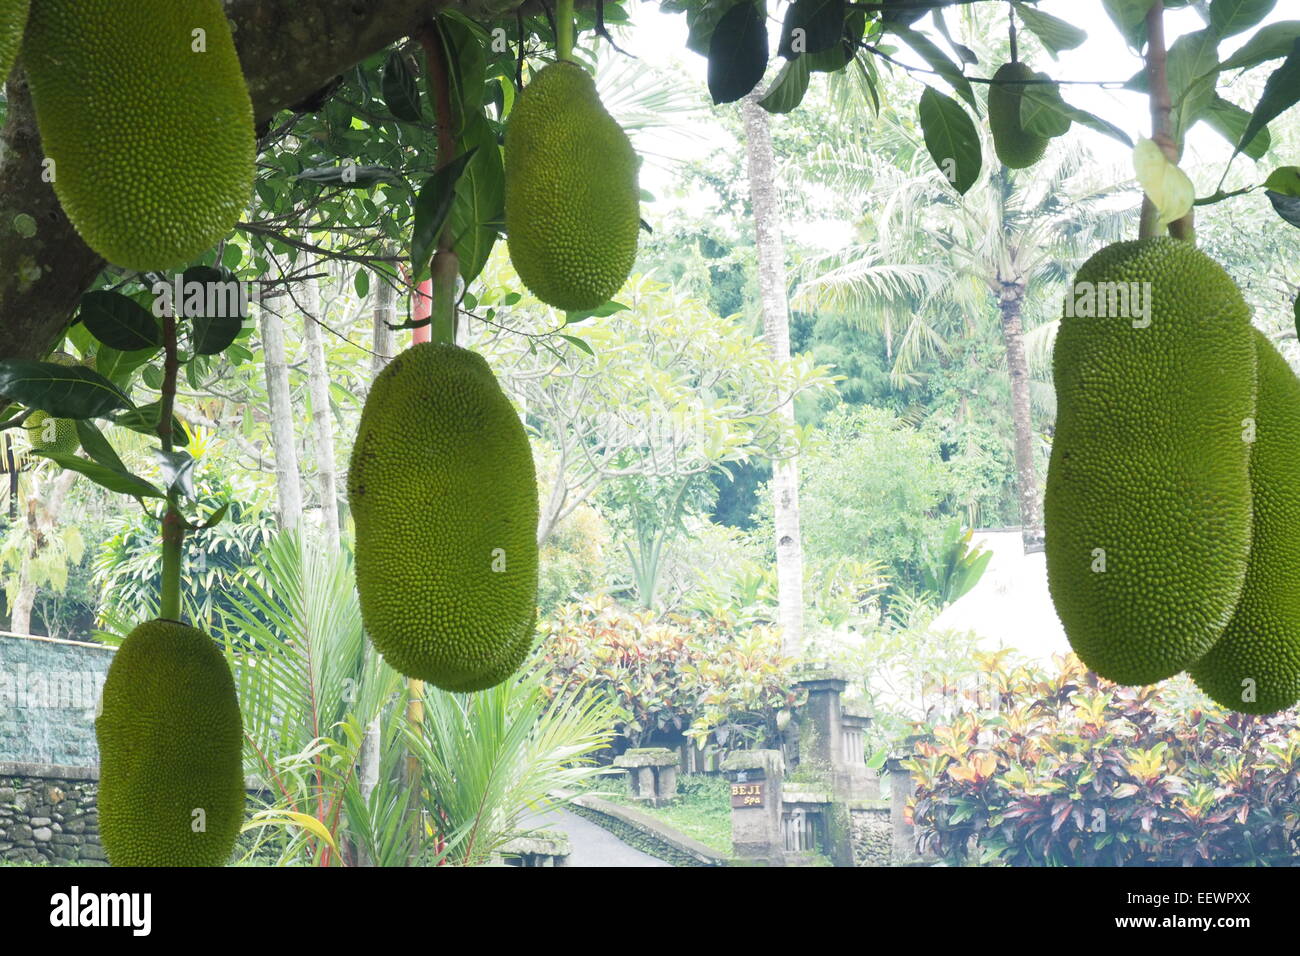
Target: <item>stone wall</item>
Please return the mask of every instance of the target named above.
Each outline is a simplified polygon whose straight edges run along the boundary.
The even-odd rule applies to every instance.
[[[33,862],[86,865],[105,865],[105,856],[98,837],[98,815],[95,803],[97,785],[93,780],[0,774],[0,859]]]
[[[114,649],[102,645],[0,633],[0,860],[101,865],[106,857],[99,842],[96,804],[98,761],[94,724],[100,693]]]
[[[892,849],[893,837],[889,806],[874,808],[860,808],[851,810],[851,840],[855,867],[879,866],[889,866],[894,863]]]

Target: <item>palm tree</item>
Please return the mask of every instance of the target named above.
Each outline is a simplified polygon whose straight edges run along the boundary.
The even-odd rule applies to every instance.
[[[1097,172],[1088,153],[1073,138],[1056,140],[1039,166],[1022,173],[999,166],[964,197],[956,197],[899,121],[886,120],[887,134],[867,148],[824,145],[809,161],[807,173],[825,178],[849,204],[869,210],[860,226],[864,241],[813,264],[794,297],[797,306],[833,309],[879,331],[890,345],[894,384],[906,384],[921,360],[930,355],[950,354],[996,313],[999,322],[1010,388],[1017,487],[1025,552],[1043,548],[1032,412],[1033,382],[1027,346],[1026,314],[1043,313],[1080,260],[1100,245],[1119,238],[1135,220],[1134,202],[1116,188],[1126,174]],[[913,140],[912,149],[898,150],[898,138]],[[995,155],[986,142],[985,157]]]

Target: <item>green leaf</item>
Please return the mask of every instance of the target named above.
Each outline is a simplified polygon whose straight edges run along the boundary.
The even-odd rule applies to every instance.
[[[935,26],[948,44],[958,55],[963,64],[977,65],[979,61],[977,55],[968,47],[954,40],[949,30],[941,8],[937,7],[931,11]]]
[[[707,81],[710,94],[715,104],[734,102],[749,93],[762,79],[768,59],[768,42],[766,20],[763,8],[757,0],[745,0],[727,11],[718,22],[709,42]]]
[[[415,203],[411,258],[417,283],[428,277],[432,257],[456,197],[456,186],[467,165],[479,147],[475,145],[432,174],[421,189]]]
[[[1132,48],[1139,49],[1146,43],[1146,32],[1145,19],[1155,0],[1103,0],[1104,7],[1122,35]]]
[[[122,351],[131,351],[162,347],[163,342],[162,333],[157,319],[146,309],[133,299],[119,293],[108,291],[96,291],[83,294],[80,305],[80,320],[100,343]]]
[[[831,49],[843,36],[846,11],[846,0],[794,0],[787,9],[777,53],[788,59],[793,59],[803,54],[815,54]]]
[[[130,401],[120,389],[101,374],[84,367],[14,359],[0,360],[0,394],[29,408],[39,409],[54,417],[81,419],[101,417],[113,409],[131,407]]]
[[[1203,118],[1214,101],[1216,93],[1219,36],[1211,28],[1180,36],[1170,48],[1167,57],[1167,73],[1171,99],[1176,114],[1175,137],[1179,142],[1194,123]]]
[[[1019,15],[1024,26],[1040,40],[1050,55],[1055,59],[1060,52],[1078,48],[1087,38],[1087,32],[1057,17],[1019,2],[1011,4]]]
[[[112,417],[113,424],[143,434],[156,437],[161,413],[161,400],[118,413]],[[188,445],[190,440],[188,433],[182,421],[174,415],[172,427],[173,444],[180,446]],[[251,416],[244,421],[252,421]]]
[[[1071,105],[1062,98],[1057,87],[1044,84],[1027,84],[1022,89],[1022,117],[1026,111],[1026,100],[1061,111],[1071,120],[1113,138],[1131,148],[1134,146],[1132,139],[1121,129],[1091,113]]]
[[[1222,37],[1227,37],[1241,32],[1257,25],[1271,12],[1276,4],[1276,0],[1211,0],[1210,9],[1210,25]]]
[[[370,281],[369,272],[364,268],[359,268],[354,277],[354,288],[359,298],[364,299],[368,296],[370,285]]]
[[[1204,118],[1207,124],[1234,146],[1239,143],[1250,121],[1250,113],[1220,96],[1216,95]],[[1252,159],[1259,160],[1266,154],[1271,145],[1271,136],[1267,128],[1262,128],[1242,150]]]
[[[418,85],[403,55],[395,49],[389,56],[383,69],[381,88],[384,102],[391,114],[401,120],[418,123],[423,119]]]
[[[786,114],[797,108],[807,91],[810,79],[809,62],[807,56],[799,56],[783,65],[777,76],[759,103],[762,108],[773,114]]]
[[[437,18],[438,28],[451,68],[449,80],[451,85],[450,96],[454,121],[454,131],[458,137],[464,134],[467,121],[482,111],[487,80],[487,62],[484,48],[487,38],[480,28],[463,19],[448,16]]]
[[[1038,92],[1037,96],[1029,97],[1022,94],[1020,101],[1021,123],[1024,129],[1036,135],[1051,138],[1059,137],[1068,132],[1074,122],[1060,94],[1057,84],[1025,84],[1021,90],[1031,87]],[[1043,74],[1036,74],[1037,79]]]
[[[1292,50],[1285,61],[1268,79],[1260,99],[1236,148],[1237,153],[1242,152],[1246,144],[1271,121],[1300,101],[1300,38],[1293,42]]]
[[[33,454],[50,459],[64,469],[78,472],[105,489],[139,498],[166,498],[165,493],[144,479],[124,471],[119,471],[80,457],[74,454],[60,454],[48,452],[34,451]]]
[[[101,431],[91,420],[76,420],[75,424],[82,449],[96,462],[112,470],[122,473],[128,473],[126,467]]]
[[[561,333],[559,333],[559,337],[569,342],[582,351],[594,358],[595,353],[589,344],[580,338]]]
[[[856,9],[850,11],[845,23],[842,43],[838,46],[833,45],[826,50],[819,53],[805,55],[809,73],[834,73],[840,71],[855,58],[859,42],[865,33],[866,15],[862,10]]]
[[[164,480],[164,487],[170,492],[178,493],[187,499],[194,500],[196,496],[193,484],[193,474],[196,463],[195,459],[185,450],[164,451],[157,448],[154,453]]]
[[[174,304],[177,317],[187,322],[189,349],[195,355],[218,355],[231,345],[239,335],[247,316],[247,306],[242,285],[230,271],[204,266],[196,266],[186,270],[182,277],[182,301]]]
[[[953,87],[956,91],[972,107],[977,117],[981,114],[972,86],[959,67],[955,64],[925,35],[906,27],[897,27],[892,31],[928,63],[930,67]]]
[[[573,325],[593,317],[605,317],[628,310],[628,306],[618,302],[611,300],[593,309],[566,313],[566,325]]]
[[[205,530],[214,527],[222,521],[228,512],[230,507],[230,501],[224,503],[203,522],[197,527],[201,530]]]
[[[928,151],[940,171],[960,194],[965,194],[977,180],[982,169],[982,153],[978,131],[970,117],[957,101],[928,85],[921,96],[918,109],[919,117]]]
[[[455,186],[455,196],[447,220],[454,242],[454,250],[458,256],[460,273],[467,287],[482,270],[498,237],[504,215],[504,171],[496,131],[481,112],[468,125],[459,147],[463,153],[473,152]]]
[[[1300,20],[1274,22],[1262,28],[1236,52],[1218,66],[1218,70],[1225,71],[1237,69],[1248,69],[1270,60],[1287,56],[1300,36]]]

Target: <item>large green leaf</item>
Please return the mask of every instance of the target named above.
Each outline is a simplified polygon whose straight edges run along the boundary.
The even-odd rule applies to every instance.
[[[420,191],[415,204],[411,259],[416,283],[428,277],[432,256],[450,213],[456,194],[456,186],[469,161],[477,150],[476,145],[455,158],[430,176]]]
[[[166,498],[165,493],[144,479],[123,470],[117,470],[72,454],[62,454],[49,452],[33,451],[32,453],[51,460],[66,470],[76,471],[107,490],[140,498]]]
[[[775,79],[758,104],[770,113],[777,114],[789,113],[798,107],[807,91],[810,77],[808,56],[800,56],[785,63]]]
[[[734,102],[749,93],[762,79],[768,59],[768,38],[764,6],[761,0],[746,0],[728,10],[719,21],[710,39],[708,58],[707,85],[714,104]]]
[[[1246,146],[1267,124],[1300,101],[1300,38],[1293,42],[1292,50],[1282,65],[1271,75],[1266,83],[1263,93],[1237,146],[1236,152],[1242,152]]]
[[[1221,135],[1235,147],[1239,143],[1249,125],[1251,114],[1242,108],[1220,96],[1216,96],[1204,118],[1208,125]],[[1242,151],[1252,159],[1259,160],[1266,154],[1271,146],[1271,135],[1266,127],[1259,130],[1245,146]]]
[[[1300,34],[1300,20],[1274,22],[1262,28],[1255,34],[1238,50],[1219,65],[1218,69],[1224,71],[1251,68],[1272,59],[1277,59],[1287,56]]]
[[[972,119],[957,101],[928,85],[920,98],[919,117],[928,151],[941,172],[959,193],[964,194],[974,185],[982,169],[982,151],[978,132]]]
[[[382,93],[385,104],[394,117],[408,122],[417,123],[423,120],[419,88],[404,55],[395,49],[389,56],[384,66],[382,80]]]
[[[1043,44],[1045,48],[1054,59],[1059,52],[1078,48],[1087,38],[1087,32],[1055,16],[1020,2],[1013,2],[1012,5],[1020,17],[1026,29],[1032,32]]]
[[[103,375],[84,367],[15,359],[0,360],[0,394],[29,408],[39,409],[54,417],[79,419],[101,417],[114,409],[131,407],[131,402],[121,390]]]
[[[110,291],[93,291],[81,296],[79,319],[99,343],[123,351],[132,351],[162,347],[163,339],[158,320],[146,309],[133,299],[119,293]]]
[[[1272,11],[1276,4],[1276,0],[1211,0],[1209,11],[1211,26],[1222,37],[1227,37],[1244,31],[1258,24]]]
[[[484,114],[479,113],[469,123],[459,145],[461,155],[474,151],[455,185],[455,197],[447,217],[462,278],[467,286],[482,270],[497,239],[504,215],[504,171],[496,131]]]
[[[933,70],[953,87],[956,91],[972,108],[978,117],[980,109],[971,84],[960,68],[925,35],[908,27],[894,27],[892,31],[928,63]]]

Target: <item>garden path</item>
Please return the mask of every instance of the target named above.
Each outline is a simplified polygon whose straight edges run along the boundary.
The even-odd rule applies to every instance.
[[[527,823],[563,832],[567,835],[572,849],[567,865],[589,867],[668,867],[668,863],[645,853],[625,843],[608,831],[571,812],[561,809],[552,809],[538,815]]]

